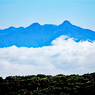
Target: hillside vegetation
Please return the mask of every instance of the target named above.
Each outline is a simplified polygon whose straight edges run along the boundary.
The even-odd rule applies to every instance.
[[[77,75],[64,75],[60,74],[55,76],[39,74],[37,75],[20,76],[9,76],[4,79],[1,76],[0,79],[0,95],[95,95],[95,73],[89,73],[91,74]]]

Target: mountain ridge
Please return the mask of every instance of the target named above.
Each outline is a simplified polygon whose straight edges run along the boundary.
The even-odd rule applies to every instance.
[[[0,30],[0,48],[7,47],[14,45],[18,47],[39,47],[51,45],[51,42],[58,37],[60,37],[62,35],[66,35],[70,37],[77,38],[76,42],[88,40],[93,41],[95,40],[95,32],[91,30],[87,29],[84,29],[78,26],[74,25],[73,25],[67,20],[65,20],[62,24],[58,25],[48,24],[40,25],[38,22],[34,23],[27,27],[26,28],[22,27],[16,28],[12,26],[6,29],[2,30]]]

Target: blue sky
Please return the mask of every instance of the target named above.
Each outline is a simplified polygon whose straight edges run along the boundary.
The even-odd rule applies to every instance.
[[[95,31],[95,0],[0,0],[0,29],[2,29],[8,27],[13,26],[17,27],[22,26],[26,27],[35,22],[37,22],[41,24],[56,24],[56,25],[60,24],[65,20],[69,20],[72,24],[85,28],[91,29]]]

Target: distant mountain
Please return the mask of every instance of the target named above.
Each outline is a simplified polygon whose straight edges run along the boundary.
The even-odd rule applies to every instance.
[[[7,47],[14,45],[18,47],[24,47],[22,46],[29,47],[39,47],[46,46],[50,45],[53,40],[62,35],[68,35],[66,36],[77,38],[76,42],[77,40],[77,42],[81,40],[83,41],[86,40],[92,41],[95,40],[95,32],[91,30],[87,29],[84,29],[77,26],[73,25],[68,21],[67,20],[65,21],[61,24],[57,26],[58,25],[49,24],[41,25],[38,23],[34,23],[30,25],[31,26],[25,28],[23,27],[16,28],[14,27],[10,27],[6,29],[2,30],[0,30],[0,48]]]

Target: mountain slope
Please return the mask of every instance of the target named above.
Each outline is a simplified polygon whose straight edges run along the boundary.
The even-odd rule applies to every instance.
[[[23,27],[16,28],[14,27],[9,27],[8,29],[0,30],[0,48],[7,47],[14,45],[16,45],[18,47],[24,47],[22,46],[29,47],[39,47],[46,46],[50,45],[53,40],[62,35],[68,35],[66,36],[77,38],[76,42],[77,41],[84,40],[82,41],[87,40],[91,41],[95,40],[95,32],[88,29],[84,29],[71,24],[70,22],[66,20],[67,21],[65,21],[61,24],[57,26],[57,25],[48,24],[42,25],[41,25],[38,23],[34,23],[30,25],[31,26],[25,28]]]

